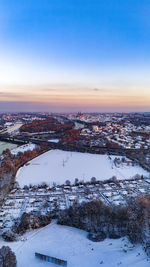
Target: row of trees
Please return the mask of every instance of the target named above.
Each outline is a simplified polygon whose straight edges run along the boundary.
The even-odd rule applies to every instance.
[[[130,201],[128,205],[124,207],[116,206],[113,207],[107,206],[101,201],[96,201],[80,204],[75,204],[67,210],[61,212],[58,221],[59,224],[71,226],[79,228],[88,231],[90,237],[93,237],[93,233],[100,237],[120,238],[121,237],[127,235],[132,243],[142,243],[146,252],[150,255],[150,195],[146,195]]]
[[[57,119],[52,118],[50,119],[41,120],[37,121],[33,121],[33,122],[22,125],[20,129],[21,132],[27,132],[31,133],[38,132],[55,131],[57,132],[60,131],[65,130],[63,131],[70,129],[74,126],[74,123],[70,121],[63,124],[59,123]]]
[[[32,150],[25,151],[24,153],[20,152],[16,155],[11,154],[10,150],[8,149],[3,152],[2,158],[0,164],[0,203],[1,205],[5,197],[13,187],[15,182],[15,176],[18,169],[25,164],[30,160],[39,155],[48,149],[48,147],[44,144],[42,145],[41,143],[41,146],[36,148],[37,149],[30,151]]]
[[[70,144],[75,145],[78,140],[79,140],[80,136],[80,130],[74,129],[70,129],[72,130],[67,130],[66,132],[63,136],[61,140],[61,144]]]

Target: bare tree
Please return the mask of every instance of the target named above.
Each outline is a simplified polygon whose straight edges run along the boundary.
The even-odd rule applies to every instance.
[[[70,186],[71,183],[70,180],[66,180],[66,182],[65,182],[67,186]]]
[[[91,183],[94,184],[96,183],[96,178],[94,177],[91,178]]]
[[[0,267],[16,267],[17,265],[16,257],[14,253],[11,251],[10,247],[6,246],[3,246],[0,250]]]

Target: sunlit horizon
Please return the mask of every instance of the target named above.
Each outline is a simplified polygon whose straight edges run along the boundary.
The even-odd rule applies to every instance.
[[[22,3],[17,1],[2,0],[0,6],[0,112],[9,111],[47,111],[70,112],[74,111],[91,112],[131,112],[150,111],[150,78],[149,74],[150,66],[150,38],[149,17],[150,5],[148,1],[129,1],[113,4],[110,0],[105,1],[91,0],[83,1],[77,0],[76,2],[67,0],[61,2],[57,0],[48,1],[34,0]]]

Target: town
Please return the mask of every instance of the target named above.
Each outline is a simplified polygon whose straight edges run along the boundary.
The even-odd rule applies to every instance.
[[[0,212],[0,228],[2,232],[9,231],[13,225],[16,219],[21,218],[23,213],[38,212],[42,211],[42,214],[45,215],[49,214],[52,217],[56,217],[59,211],[67,209],[75,203],[80,204],[84,202],[89,202],[95,200],[99,200],[103,201],[106,205],[113,206],[118,205],[123,206],[130,202],[131,199],[144,194],[149,194],[150,190],[150,179],[146,178],[136,177],[129,180],[120,180],[111,179],[107,181],[101,182],[92,181],[88,183],[83,184],[69,185],[65,185],[50,187],[45,184],[39,186],[32,186],[30,187],[26,186],[23,188],[16,188],[11,191],[3,205]]]
[[[50,224],[52,220],[57,220],[64,224],[63,212],[65,213],[69,212],[70,208],[77,209],[83,206],[87,203],[94,205],[103,205],[108,208],[105,216],[115,210],[117,214],[124,209],[128,209],[136,201],[145,201],[149,200],[150,184],[150,126],[149,128],[150,117],[149,113],[126,114],[116,113],[84,113],[86,114],[76,113],[57,114],[49,113],[12,113],[0,115],[0,186],[1,190],[0,201],[1,206],[0,215],[0,234],[5,242],[21,242],[26,240],[23,237],[28,230],[41,228]],[[89,236],[92,241],[97,239],[103,240],[103,236],[107,237],[107,233],[103,234],[92,232]],[[110,237],[115,238],[123,237],[122,231],[120,234],[111,232]],[[146,253],[149,254],[147,238],[145,238]],[[132,221],[131,219],[125,224],[130,225]],[[88,227],[84,229],[81,223],[81,229],[88,230]],[[126,225],[125,231],[127,235],[128,229]],[[117,216],[115,223],[119,220]],[[132,230],[129,235],[133,235]]]

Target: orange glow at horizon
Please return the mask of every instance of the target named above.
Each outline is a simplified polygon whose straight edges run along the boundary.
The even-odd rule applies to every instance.
[[[43,89],[35,88],[31,90],[28,86],[25,91],[25,89],[17,89],[13,90],[7,89],[4,93],[1,89],[0,96],[0,101],[3,102],[5,101],[10,102],[29,102],[47,104],[51,104],[56,106],[64,106],[69,107],[74,106],[79,107],[99,107],[97,106],[106,107],[110,106],[113,107],[121,107],[123,106],[128,108],[132,106],[135,107],[149,106],[150,100],[150,93],[144,92],[137,93],[134,96],[134,90],[123,90],[118,93],[118,90],[90,89],[73,88],[73,89]]]

